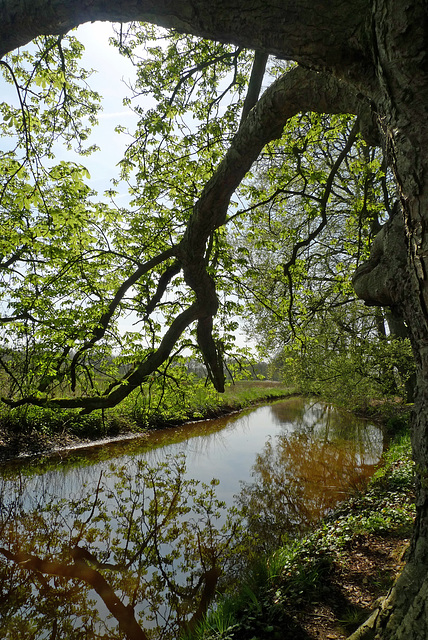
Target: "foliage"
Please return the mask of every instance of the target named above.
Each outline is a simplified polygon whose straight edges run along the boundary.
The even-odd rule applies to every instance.
[[[60,139],[69,147],[75,138],[80,154],[92,151],[82,145],[91,132],[81,121],[95,125],[100,98],[86,84],[91,72],[78,67],[83,46],[72,36],[39,39],[28,49],[11,54],[1,66],[7,80],[14,83],[18,96],[16,107],[2,103],[2,135],[11,137],[10,150],[2,155],[2,225],[10,230],[1,249],[2,309],[1,321],[3,344],[0,360],[3,398],[13,407],[25,403],[91,410],[112,406],[153,375],[161,377],[183,348],[191,355],[199,343],[209,373],[220,387],[222,374],[213,358],[233,350],[235,323],[230,317],[237,305],[221,272],[221,233],[212,229],[207,235],[183,243],[187,224],[208,178],[218,164],[238,126],[243,97],[252,57],[247,51],[155,29],[132,26],[113,43],[138,66],[133,100],[126,105],[137,113],[139,122],[133,139],[121,163],[121,180],[115,187],[131,192],[130,211],[114,205],[115,190],[108,191],[109,205],[88,188],[86,168],[71,162],[53,163]],[[210,292],[211,305],[218,306],[214,291],[213,271],[224,302],[212,339],[210,320],[198,334],[189,325],[215,313],[201,313],[201,295],[187,258],[199,242],[204,254],[207,240],[204,297]],[[144,113],[137,101],[151,91],[156,105]],[[133,317],[139,329],[124,332],[121,325],[126,317]]]
[[[305,343],[284,349],[278,360],[283,378],[291,381],[303,391],[318,394],[350,409],[367,409],[373,399],[399,397],[406,399],[408,393],[406,385],[414,371],[413,357],[409,340],[398,338],[379,336],[372,329],[364,336],[356,331],[353,336],[344,335],[332,325],[330,332],[324,323],[319,329],[324,328],[324,335],[314,339],[305,339]],[[336,340],[336,348],[329,349]],[[410,392],[409,401],[413,398]]]
[[[358,125],[351,116],[308,113],[289,117],[281,137],[268,132],[258,152],[244,128],[251,118],[242,118],[244,98],[251,93],[253,55],[244,49],[135,23],[118,33],[111,43],[136,66],[136,80],[125,106],[136,113],[139,121],[121,163],[120,178],[102,199],[88,187],[88,172],[81,164],[54,160],[60,140],[69,148],[75,138],[81,155],[94,149],[85,145],[100,108],[100,96],[88,89],[91,72],[79,66],[83,46],[72,36],[40,38],[27,49],[9,55],[1,64],[6,80],[13,83],[17,94],[16,105],[2,104],[2,137],[11,141],[0,166],[3,226],[9,230],[1,250],[0,272],[2,301],[0,366],[3,401],[14,407],[26,404],[90,411],[112,407],[142,385],[149,387],[148,405],[171,396],[156,387],[172,377],[178,385],[181,354],[202,359],[215,388],[223,390],[225,373],[235,358],[244,357],[234,345],[238,314],[245,314],[249,331],[265,354],[277,353],[287,383],[333,396],[346,387],[357,390],[357,401],[371,393],[399,394],[411,368],[408,344],[378,336],[379,316],[355,301],[350,280],[351,267],[367,258],[371,240],[391,209],[387,195],[391,180],[378,153],[357,136]],[[265,93],[297,69],[270,62],[270,78],[279,77]],[[114,199],[125,187],[131,196],[128,210],[117,206]],[[248,161],[233,169],[238,153]],[[224,171],[229,175],[230,188],[222,184]],[[150,108],[143,109],[140,102],[150,96]],[[183,394],[180,413],[189,411]],[[257,106],[264,118],[263,98]],[[118,133],[129,134],[119,125]]]
[[[231,221],[229,234],[237,271],[237,285],[251,312],[247,317],[247,333],[255,340],[262,355],[269,355],[273,367],[280,371],[283,380],[299,386],[305,392],[320,393],[324,396],[356,405],[373,396],[405,395],[404,387],[413,370],[412,356],[408,339],[396,338],[386,315],[380,310],[366,307],[354,297],[351,278],[355,268],[369,257],[371,241],[391,212],[391,178],[385,171],[381,155],[356,136],[354,120],[347,116],[330,116],[308,113],[289,119],[281,138],[267,147],[253,170],[253,181],[246,187],[251,221],[245,216],[234,216]]]

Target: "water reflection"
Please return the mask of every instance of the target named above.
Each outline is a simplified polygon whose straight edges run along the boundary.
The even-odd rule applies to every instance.
[[[112,447],[83,458],[80,465],[68,458],[42,469],[6,467],[0,490],[0,637],[11,638],[57,639],[176,638],[179,631],[198,622],[225,574],[231,575],[239,559],[235,550],[242,541],[265,548],[279,543],[284,536],[303,530],[370,475],[382,452],[382,435],[379,429],[340,413],[329,406],[295,398],[216,422],[203,422],[148,436],[143,442],[127,447]],[[232,502],[235,494],[247,518],[245,528]]]
[[[233,565],[234,547],[239,537],[239,519],[230,513],[222,526],[217,525],[225,506],[215,496],[216,482],[203,486],[186,477],[184,458],[179,456],[154,467],[140,460],[128,465],[111,465],[109,471],[101,474],[96,485],[82,487],[79,495],[70,500],[49,494],[28,497],[28,480],[18,477],[6,490],[6,482],[2,486],[0,531],[2,543],[0,548],[1,616],[0,629],[4,638],[129,638],[135,640],[144,640],[149,637],[176,638],[179,632],[192,627],[200,620],[216,590],[221,571]]]
[[[258,454],[252,472],[252,482],[242,482],[242,487],[237,499],[245,514],[251,531],[261,548],[268,549],[293,535],[304,532],[312,524],[317,521],[349,493],[363,487],[376,468],[372,455],[366,457],[358,442],[352,441],[353,446],[346,442],[329,439],[329,435],[326,430],[322,436],[313,429],[278,436],[275,440],[268,440],[262,453]]]

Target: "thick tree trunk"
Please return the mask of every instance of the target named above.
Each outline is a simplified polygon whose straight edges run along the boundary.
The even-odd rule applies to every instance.
[[[386,150],[396,175],[404,218],[407,246],[407,265],[397,266],[396,255],[389,253],[389,265],[394,265],[389,274],[379,273],[379,277],[391,292],[390,303],[399,311],[408,326],[417,366],[417,389],[411,428],[412,444],[417,476],[417,515],[407,565],[385,602],[380,613],[372,618],[372,624],[354,634],[353,638],[374,637],[384,640],[425,640],[428,635],[428,281],[428,239],[426,231],[428,215],[428,83],[426,42],[427,30],[427,9],[425,3],[377,0],[374,4],[374,23],[373,54],[377,70],[379,90],[376,101],[384,134]]]
[[[361,65],[365,55],[366,43],[364,37],[367,16],[370,10],[370,0],[353,0],[351,10],[340,1],[314,3],[313,0],[211,0],[89,0],[0,0],[0,56],[27,43],[39,35],[60,35],[83,23],[96,20],[118,22],[143,21],[193,34],[267,52],[320,68],[346,66],[350,69]]]

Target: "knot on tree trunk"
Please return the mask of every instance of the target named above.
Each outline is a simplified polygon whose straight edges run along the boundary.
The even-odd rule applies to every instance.
[[[399,305],[401,294],[407,280],[407,249],[404,222],[401,212],[397,212],[382,228],[376,236],[372,245],[369,259],[357,268],[352,279],[353,284],[356,295],[368,305],[373,306],[386,306],[395,307]]]

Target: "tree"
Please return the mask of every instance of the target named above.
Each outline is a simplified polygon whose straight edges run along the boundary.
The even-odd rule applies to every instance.
[[[387,160],[394,172],[401,208],[378,240],[368,263],[355,274],[354,282],[357,293],[371,304],[390,306],[403,317],[408,326],[417,367],[418,384],[412,426],[412,440],[417,472],[417,515],[414,534],[407,564],[376,623],[380,637],[391,639],[403,637],[424,638],[427,631],[428,573],[428,430],[426,409],[428,398],[428,315],[427,306],[428,240],[426,232],[428,188],[426,179],[428,130],[427,117],[428,92],[426,62],[427,6],[422,0],[374,0],[358,0],[351,6],[337,1],[315,4],[306,0],[249,2],[213,0],[194,3],[184,0],[171,3],[163,1],[75,2],[40,0],[31,4],[4,0],[0,10],[0,53],[5,53],[41,34],[62,34],[75,25],[91,20],[144,20],[204,37],[233,43],[296,61],[299,65],[272,84],[248,115],[194,206],[176,256],[181,262],[186,280],[195,293],[196,302],[172,322],[168,338],[175,338],[185,322],[198,320],[200,345],[218,387],[222,387],[218,348],[208,335],[217,306],[214,284],[204,268],[205,245],[213,231],[224,223],[230,197],[267,141],[279,136],[286,119],[299,112],[310,110],[327,113],[354,113],[359,115],[363,135],[382,146]],[[146,362],[138,373],[147,372]],[[129,384],[134,384],[135,378],[130,375]]]
[[[2,66],[19,91],[19,106],[1,105],[5,122],[3,133],[13,138],[16,147],[4,156],[3,181],[4,224],[17,229],[4,244],[2,262],[4,314],[2,320],[4,346],[0,364],[10,383],[4,386],[4,401],[14,406],[26,403],[64,407],[83,407],[86,411],[112,406],[154,374],[167,378],[173,348],[175,361],[182,347],[193,348],[194,337],[201,347],[209,373],[220,389],[224,385],[222,355],[226,347],[227,330],[222,326],[221,350],[217,350],[211,334],[212,320],[193,295],[218,307],[210,269],[217,253],[214,236],[210,241],[212,254],[202,272],[205,286],[183,266],[192,252],[185,249],[182,257],[185,226],[193,201],[227,140],[227,128],[218,126],[221,120],[237,128],[237,102],[213,120],[224,90],[217,96],[217,87],[239,58],[245,63],[248,53],[174,34],[166,51],[151,41],[151,59],[141,66],[135,93],[152,89],[159,104],[144,117],[136,107],[140,120],[135,138],[121,163],[123,179],[131,185],[133,211],[128,211],[93,203],[94,193],[89,191],[83,179],[85,169],[67,163],[45,167],[52,154],[52,143],[60,134],[69,143],[68,127],[82,141],[88,133],[75,125],[74,119],[96,109],[90,93],[85,102],[80,94],[80,84],[88,75],[83,69],[73,75],[64,64],[72,51],[81,52],[73,37],[37,41],[38,51],[13,55]],[[116,328],[119,315],[134,313],[142,327],[123,336]],[[189,137],[184,119],[189,110],[200,122],[194,135]],[[141,30],[135,34],[136,44],[146,44],[152,33]],[[187,92],[186,83],[197,83],[196,101]],[[170,326],[163,339],[159,311]],[[195,336],[185,330],[197,319],[199,328]],[[242,91],[242,74],[230,83]],[[40,112],[36,105],[44,100],[49,106]],[[134,48],[134,42],[128,38],[126,53]],[[200,272],[199,257],[195,259],[195,269]],[[200,71],[207,68],[209,73],[201,76]],[[192,58],[196,65],[186,68]],[[114,200],[114,190],[107,193]]]
[[[282,354],[284,381],[302,386],[304,391],[320,391],[333,400],[346,402],[348,408],[354,400],[360,403],[375,395],[401,395],[410,374],[405,364],[411,361],[408,342],[385,326],[386,320],[380,307],[367,307],[356,298],[352,286],[352,275],[357,265],[367,261],[372,238],[390,216],[394,196],[379,150],[368,146],[357,134],[356,118],[306,113],[289,120],[280,139],[269,144],[252,168],[253,179],[247,188],[249,218],[238,214],[230,216],[229,233],[232,245],[236,289],[247,304],[246,330],[266,358],[273,353]]]
[[[257,455],[251,474],[251,482],[242,482],[237,504],[242,506],[248,528],[254,538],[252,545],[255,558],[263,551],[268,552],[281,546],[283,541],[305,533],[316,522],[326,515],[336,502],[341,491],[364,485],[366,478],[375,467],[365,461],[377,448],[369,439],[374,436],[365,430],[358,435],[359,424],[350,421],[344,433],[343,424],[336,420],[331,406],[315,405],[311,407],[314,419],[310,427],[304,422],[303,413],[295,410],[293,418],[296,429],[292,434],[281,433],[275,442],[267,441],[262,452]],[[272,412],[292,412],[294,407],[280,404],[272,406]],[[343,439],[349,437],[352,432],[355,438],[349,447],[343,448]],[[366,448],[363,454],[361,444],[363,440]]]

